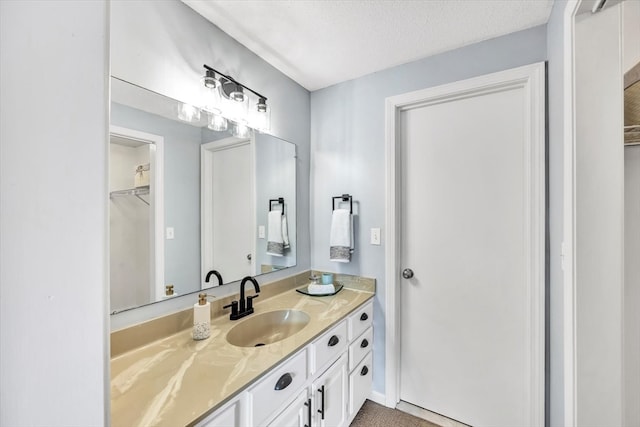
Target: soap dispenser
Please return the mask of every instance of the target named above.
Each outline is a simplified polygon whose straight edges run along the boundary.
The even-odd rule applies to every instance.
[[[207,294],[200,293],[198,303],[194,304],[193,322],[193,340],[203,340],[209,338],[210,334],[210,304],[207,300]]]

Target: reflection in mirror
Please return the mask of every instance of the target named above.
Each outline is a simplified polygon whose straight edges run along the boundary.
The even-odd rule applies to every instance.
[[[164,292],[164,276],[163,265],[164,261],[163,238],[162,167],[163,137],[120,127],[112,126],[110,132],[109,156],[110,224],[110,256],[111,304],[112,310],[120,310],[157,300]]]
[[[231,136],[230,131],[214,131],[207,127],[210,117],[204,112],[197,111],[185,116],[182,103],[113,77],[111,83],[110,202],[111,313],[239,280],[246,275],[257,275],[296,265],[296,148],[294,144],[269,135],[251,132],[246,136]],[[279,247],[275,252],[267,248]]]

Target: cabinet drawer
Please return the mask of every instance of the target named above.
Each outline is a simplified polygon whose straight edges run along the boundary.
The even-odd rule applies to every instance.
[[[349,340],[352,340],[357,337],[368,328],[372,325],[373,311],[373,302],[371,301],[360,308],[348,317]]]
[[[362,361],[366,354],[372,350],[373,338],[373,328],[371,327],[363,333],[363,334],[350,344],[349,351],[349,369],[350,371],[357,365]]]
[[[370,394],[372,387],[372,356],[370,352],[349,376],[349,416],[352,417],[361,407]]]
[[[253,425],[260,425],[275,411],[279,409],[289,399],[299,392],[305,383],[307,376],[307,352],[304,350],[293,357],[276,368],[269,374],[249,390],[253,403]]]
[[[222,408],[218,410],[213,414],[210,415],[203,420],[196,424],[196,427],[220,427],[237,426],[241,425],[240,418],[241,420],[241,399],[239,398],[226,405]]]
[[[313,353],[311,368],[312,373],[315,373],[331,360],[336,360],[343,351],[346,350],[348,342],[347,337],[347,326],[345,321],[342,321],[311,344],[311,348]]]

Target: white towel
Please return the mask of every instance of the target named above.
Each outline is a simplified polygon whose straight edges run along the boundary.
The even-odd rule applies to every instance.
[[[282,229],[281,227],[282,233],[282,237],[284,248],[285,249],[289,249],[290,245],[288,234],[287,216],[285,214],[281,214],[281,219]]]
[[[330,240],[330,260],[333,261],[346,263],[350,262],[354,247],[354,242],[353,217],[348,209],[335,209],[332,214],[332,218]]]
[[[335,287],[333,284],[329,285],[311,284],[309,284],[307,288],[307,292],[310,294],[319,295],[323,295],[335,293]]]
[[[283,256],[285,249],[289,248],[290,245],[288,235],[286,215],[283,215],[281,211],[274,211],[276,210],[268,212],[268,228],[267,251],[267,255],[278,256]]]

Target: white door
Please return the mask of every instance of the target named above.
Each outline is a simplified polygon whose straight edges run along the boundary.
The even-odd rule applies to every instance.
[[[216,270],[220,273],[225,283],[237,280],[253,274],[252,264],[255,228],[253,147],[251,139],[228,138],[202,145],[202,280],[210,270]],[[202,284],[207,287],[212,284]]]
[[[400,399],[415,405],[474,426],[531,426],[544,424],[544,169],[544,64],[537,64],[418,92],[414,103],[401,108],[396,122],[400,140],[401,186],[401,269],[412,269],[413,277],[401,281]]]

